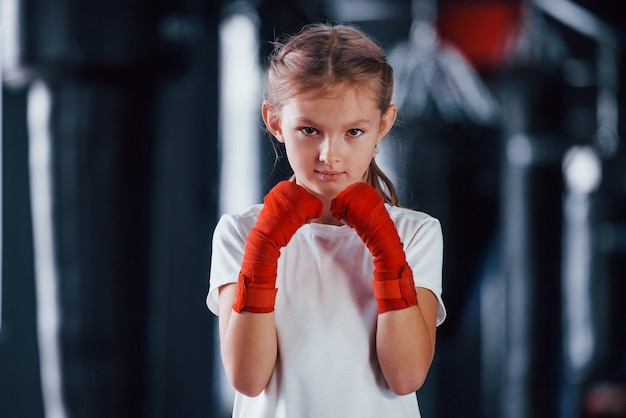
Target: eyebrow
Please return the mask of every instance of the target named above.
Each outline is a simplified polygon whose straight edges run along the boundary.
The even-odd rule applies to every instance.
[[[297,124],[314,125],[318,125],[320,124],[306,117],[296,117],[295,119],[297,123]],[[373,123],[370,119],[364,118],[363,118],[351,122],[345,125],[350,126],[354,126],[365,125]]]

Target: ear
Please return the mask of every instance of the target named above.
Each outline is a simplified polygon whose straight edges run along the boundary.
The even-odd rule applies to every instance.
[[[282,135],[282,130],[280,124],[280,118],[278,113],[273,106],[266,101],[264,101],[262,105],[262,117],[267,128],[270,133],[280,142],[284,142]]]
[[[397,116],[397,106],[392,103],[383,114],[381,120],[379,135],[378,142],[390,131],[394,124]]]

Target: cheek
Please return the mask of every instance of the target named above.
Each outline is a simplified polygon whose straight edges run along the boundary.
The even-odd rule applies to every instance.
[[[373,146],[367,146],[369,147],[364,147],[359,150],[358,153],[356,152],[353,154],[355,158],[359,158],[358,159],[363,165],[368,166],[375,155],[375,147]]]
[[[362,172],[364,174],[368,169],[372,160],[374,151],[369,152],[369,148],[365,148],[359,152],[352,155],[352,163],[355,168],[358,172]]]
[[[285,151],[288,159],[291,165],[299,165],[304,163],[308,160],[315,157],[315,153],[313,149],[309,149],[310,147],[299,146],[295,145],[290,141],[285,141]]]
[[[371,160],[370,158],[369,160],[365,161],[360,165],[359,170],[364,176],[369,167]]]

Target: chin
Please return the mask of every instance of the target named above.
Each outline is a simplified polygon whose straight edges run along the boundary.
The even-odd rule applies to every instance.
[[[298,184],[305,188],[311,193],[321,198],[333,198],[340,192],[344,189],[346,185],[342,183],[334,182],[328,182],[310,181],[305,183],[298,182]]]
[[[325,183],[319,187],[319,195],[329,198],[334,198],[347,187],[353,183],[341,182],[335,183]]]

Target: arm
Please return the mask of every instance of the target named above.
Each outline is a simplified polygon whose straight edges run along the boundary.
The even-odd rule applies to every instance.
[[[256,396],[264,390],[272,374],[277,359],[277,341],[274,310],[276,291],[277,262],[280,255],[280,248],[285,247],[297,229],[310,220],[319,217],[322,211],[322,203],[303,188],[291,182],[284,181],[277,184],[267,195],[257,220],[247,237],[237,284],[225,285],[219,289],[219,322],[221,345],[221,353],[227,377],[237,391],[248,396]]]
[[[383,374],[391,390],[400,395],[408,394],[416,391],[422,386],[432,362],[434,354],[438,302],[436,297],[430,290],[417,287],[419,304],[404,309],[389,311],[378,316],[376,340],[377,357]]]
[[[391,390],[400,395],[414,392],[422,386],[433,359],[438,305],[438,300],[430,290],[415,286],[412,269],[407,262],[406,255],[394,224],[385,207],[381,196],[370,186],[364,183],[356,183],[343,190],[330,205],[334,215],[354,228],[372,254],[374,266],[374,279],[372,283],[378,306],[378,316],[376,340],[376,351],[381,370]]]
[[[235,298],[236,284],[223,285],[219,290],[220,309],[219,314],[219,327],[221,346],[221,355],[227,377],[235,389],[244,395],[253,397],[259,395],[266,386],[272,374],[275,365],[277,354],[277,343],[274,316],[274,312],[266,313],[235,312],[232,308]]]

